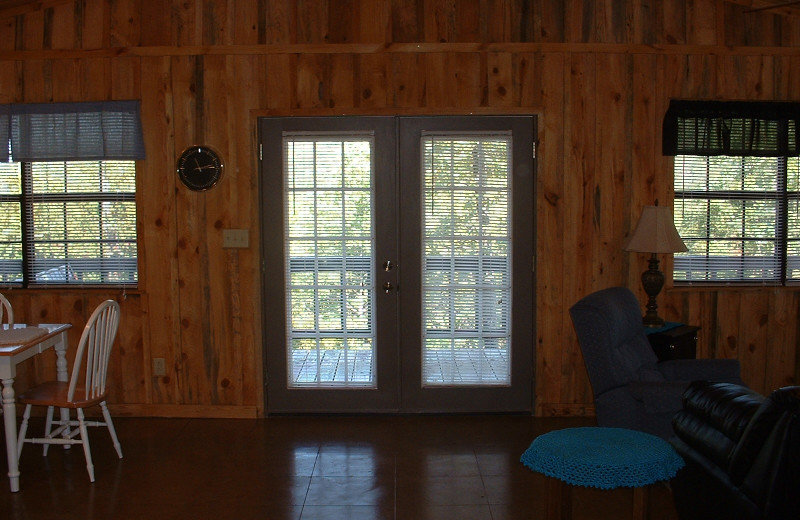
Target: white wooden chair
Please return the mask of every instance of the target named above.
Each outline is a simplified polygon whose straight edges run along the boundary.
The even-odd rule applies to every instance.
[[[0,294],[0,324],[7,323],[9,327],[14,326],[14,316],[13,309],[9,301],[4,295]]]
[[[13,309],[8,299],[2,294],[0,294],[0,327],[4,322],[7,323],[9,328],[13,327],[14,323],[14,318]],[[3,412],[2,407],[0,407],[0,416]]]
[[[91,482],[95,481],[87,428],[91,426],[106,426],[118,455],[122,459],[122,452],[106,402],[106,382],[108,362],[119,324],[120,311],[118,303],[108,299],[97,307],[86,324],[77,350],[70,381],[66,382],[51,381],[38,385],[22,393],[17,401],[26,405],[18,439],[18,455],[21,455],[23,443],[44,444],[44,456],[50,444],[83,444],[87,469]],[[26,437],[28,422],[32,406],[47,406],[47,412],[44,438]],[[84,408],[100,405],[104,421],[85,421]],[[53,420],[54,408],[76,409],[77,419]]]

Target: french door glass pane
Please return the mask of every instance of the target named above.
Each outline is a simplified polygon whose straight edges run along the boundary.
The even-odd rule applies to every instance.
[[[424,181],[423,206],[423,337],[422,364],[423,386],[443,386],[510,385],[511,235],[511,136],[504,133],[485,135],[423,135],[422,142]]]
[[[373,141],[371,136],[291,135],[284,136],[285,214],[287,302],[288,387],[376,387],[373,269],[374,236],[372,187],[373,179]]]

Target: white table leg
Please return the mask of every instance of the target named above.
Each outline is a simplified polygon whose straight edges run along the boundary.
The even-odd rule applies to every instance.
[[[12,492],[19,492],[19,478],[20,474],[18,465],[17,448],[17,443],[15,393],[13,387],[14,378],[2,379],[3,390],[2,388],[3,418],[5,431],[7,455],[8,461],[10,488]]]
[[[67,334],[65,330],[59,335],[59,339],[54,346],[57,358],[56,362],[57,376],[58,381],[66,382],[69,381],[68,365],[66,360],[67,340]],[[62,423],[69,421],[69,409],[61,408],[59,411]],[[70,433],[69,427],[67,426],[62,435],[64,438],[68,438]],[[69,444],[65,444],[63,449],[67,450],[71,447]],[[46,455],[47,444],[44,447]]]

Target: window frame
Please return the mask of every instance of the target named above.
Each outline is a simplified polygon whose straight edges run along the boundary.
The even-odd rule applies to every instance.
[[[20,228],[21,268],[21,281],[2,281],[3,286],[10,287],[46,289],[70,287],[93,288],[121,287],[137,289],[139,281],[139,243],[137,194],[135,178],[136,172],[136,162],[132,160],[107,160],[67,161],[15,161],[19,175],[20,192],[14,194],[0,193],[0,202],[13,202],[19,205],[18,215]],[[60,203],[67,204],[76,202],[114,203],[119,202],[132,203],[134,207],[134,214],[131,221],[134,233],[134,239],[114,240],[105,239],[99,234],[91,239],[81,242],[103,244],[133,244],[135,248],[135,256],[112,261],[127,268],[120,270],[132,272],[133,281],[115,280],[108,280],[107,276],[114,271],[113,267],[108,269],[104,268],[109,262],[103,256],[86,261],[79,258],[71,258],[66,252],[63,259],[64,268],[71,270],[70,265],[94,264],[94,269],[85,269],[90,273],[99,273],[102,281],[88,281],[80,276],[71,282],[66,274],[64,280],[49,281],[36,279],[36,273],[43,272],[34,266],[35,260],[30,256],[35,244],[43,241],[35,239],[33,226],[34,222],[34,205],[38,203]],[[95,172],[101,172],[101,163],[127,163],[134,177],[133,192],[121,191],[105,192],[101,191],[71,192],[66,190],[59,192],[33,193],[34,164],[43,162],[64,163],[65,181],[67,176],[67,164],[74,162],[98,163],[98,167]],[[0,258],[0,262],[18,262],[14,259]],[[65,243],[71,242],[65,239]]]
[[[675,155],[673,166],[673,186],[679,186],[678,177],[682,174],[685,161],[705,161],[706,181],[710,177],[711,159],[717,156],[740,161],[740,168],[736,171],[743,173],[746,167],[743,162],[750,157],[768,159],[776,159],[776,170],[775,189],[762,191],[750,189],[732,190],[684,190],[674,189],[674,216],[678,230],[685,242],[698,241],[705,241],[706,256],[701,267],[705,266],[705,277],[698,279],[689,278],[693,272],[700,269],[692,269],[691,260],[685,260],[681,257],[698,256],[690,251],[674,254],[673,281],[676,286],[684,286],[700,284],[717,285],[765,285],[786,286],[800,283],[800,279],[793,279],[788,276],[789,260],[789,242],[798,240],[790,238],[789,215],[791,200],[800,205],[800,191],[789,191],[789,162],[791,158],[762,155],[741,156],[737,155],[714,156],[693,154]],[[750,239],[763,242],[764,238],[745,234],[738,237],[711,237],[710,228],[715,224],[709,217],[706,223],[704,236],[690,237],[683,232],[678,224],[678,217],[681,212],[680,203],[686,200],[700,200],[706,202],[707,208],[714,201],[731,201],[735,202],[760,201],[775,201],[774,236],[768,241],[773,243],[772,267],[776,272],[774,277],[746,278],[741,275],[748,270],[758,268],[759,258],[741,253],[742,265],[738,278],[711,278],[716,272],[735,268],[723,265],[733,257],[721,257],[715,269],[713,258],[708,252],[712,243],[718,241],[732,240],[746,242]],[[683,272],[687,278],[675,278],[677,272]],[[685,270],[678,267],[685,263]],[[744,208],[741,217],[746,218]],[[748,258],[753,259],[748,267]],[[746,227],[747,223],[743,221],[742,226]],[[796,229],[795,235],[800,234]]]

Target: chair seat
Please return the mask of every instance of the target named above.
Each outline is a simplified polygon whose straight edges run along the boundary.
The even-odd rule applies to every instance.
[[[40,384],[25,391],[18,397],[18,401],[23,404],[28,404],[36,406],[53,406],[61,408],[85,408],[96,405],[105,400],[107,391],[93,398],[87,399],[84,388],[76,388],[72,402],[67,398],[68,394],[69,382],[50,381]]]

